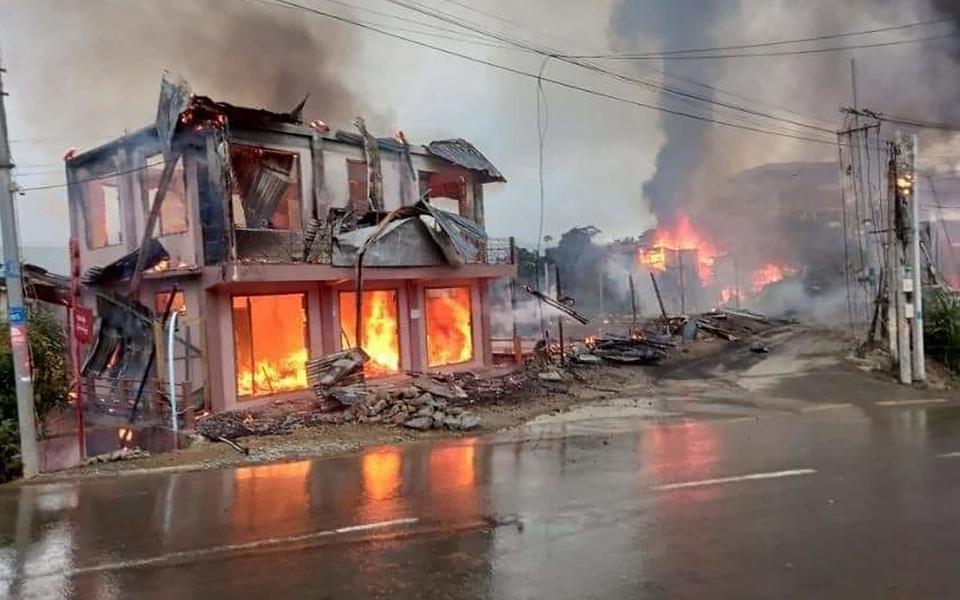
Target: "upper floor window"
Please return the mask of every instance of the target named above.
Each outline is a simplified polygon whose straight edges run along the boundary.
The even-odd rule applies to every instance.
[[[157,235],[162,236],[187,232],[187,203],[186,182],[182,159],[178,159],[171,182],[166,192],[161,206],[157,228]],[[145,172],[143,184],[147,195],[148,202],[147,207],[152,207],[159,187],[160,180],[164,167],[162,163],[148,167]],[[148,163],[152,164],[157,161],[148,159]]]
[[[456,173],[451,173],[424,171],[418,171],[420,197],[426,196],[427,201],[441,210],[469,217],[466,190],[466,183],[464,177]]]
[[[115,174],[107,177],[92,179],[84,184],[83,192],[85,203],[85,217],[88,247],[92,249],[121,244],[123,240],[122,227],[122,212],[120,192],[120,180]]]
[[[302,228],[302,207],[299,157],[298,153],[240,144],[231,144],[231,162],[235,178],[232,199],[234,225],[240,228],[257,229],[298,230]]]
[[[349,190],[349,207],[359,214],[364,214],[369,210],[368,183],[368,171],[366,162],[362,160],[346,159]]]

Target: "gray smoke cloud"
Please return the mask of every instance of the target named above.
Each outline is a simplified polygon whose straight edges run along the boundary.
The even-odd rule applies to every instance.
[[[760,3],[747,0],[704,0],[694,3],[662,3],[649,0],[620,0],[612,11],[610,35],[622,50],[700,48],[723,44],[725,40],[774,40],[875,28],[947,16],[960,26],[960,4],[952,0],[911,1],[901,0],[850,0],[801,4],[779,0]],[[656,172],[642,187],[644,197],[662,223],[669,225],[680,210],[692,215],[708,228],[721,207],[723,184],[736,173],[768,163],[795,161],[823,161],[836,159],[836,147],[746,133],[715,125],[668,116],[660,120],[665,139],[657,157]],[[688,78],[722,89],[741,90],[751,101],[724,95],[721,99],[770,111],[783,106],[799,114],[776,113],[784,117],[830,128],[830,118],[839,123],[836,109],[851,102],[849,52],[816,55],[721,61],[663,61],[664,74]],[[955,99],[960,91],[957,62],[958,46],[954,39],[858,52],[860,104],[882,112],[956,121],[960,113]],[[896,40],[950,33],[949,23],[932,27],[909,29],[868,38],[844,38],[818,44],[827,45]],[[949,142],[952,136],[924,132],[920,146],[930,148]],[[662,95],[662,105],[707,115],[711,113]],[[752,118],[746,123],[770,129],[786,126]],[[664,83],[689,89],[689,85],[664,76]],[[739,234],[714,225],[714,232],[721,235]],[[715,98],[720,94],[696,87],[697,92]],[[715,110],[714,116],[727,120],[739,119]],[[815,132],[799,130],[799,134],[813,136]]]

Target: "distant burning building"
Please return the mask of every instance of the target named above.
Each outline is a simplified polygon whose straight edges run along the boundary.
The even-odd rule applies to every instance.
[[[767,285],[781,280],[794,270],[775,262],[768,262],[740,273],[741,266],[736,257],[718,249],[717,245],[695,229],[686,215],[680,215],[674,228],[658,228],[643,234],[638,254],[638,262],[657,276],[663,298],[669,309],[679,312],[691,312],[713,308],[719,305],[736,305],[742,300],[760,293]]]
[[[515,274],[512,240],[493,240],[484,235],[484,184],[506,180],[472,144],[456,138],[414,147],[403,138],[373,138],[359,119],[356,133],[332,132],[321,122],[304,123],[299,111],[281,113],[238,107],[185,93],[185,88],[165,84],[157,123],[67,160],[72,235],[80,240],[80,260],[85,272],[86,298],[97,306],[100,327],[83,369],[87,380],[110,380],[111,391],[130,399],[139,394],[138,383],[161,373],[154,348],[164,350],[153,331],[159,315],[179,311],[182,324],[178,336],[175,385],[195,404],[219,411],[254,401],[307,394],[306,360],[355,346],[357,332],[370,358],[368,376],[414,371],[467,369],[491,363],[489,281]],[[156,216],[152,239],[140,248],[152,213]],[[361,314],[357,315],[357,277],[363,277]],[[147,268],[142,285],[136,285],[138,262]]]

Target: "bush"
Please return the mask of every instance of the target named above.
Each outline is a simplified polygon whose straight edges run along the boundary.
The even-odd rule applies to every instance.
[[[43,431],[43,419],[51,410],[66,404],[69,385],[66,338],[63,327],[54,314],[41,308],[35,308],[30,311],[29,342],[31,357],[35,407],[37,412],[38,430]],[[7,480],[20,470],[14,458],[19,452],[19,438],[14,367],[9,328],[5,322],[0,327],[0,482]]]
[[[925,348],[927,353],[942,361],[947,368],[954,371],[960,371],[960,299],[941,289],[936,289],[927,294],[924,310],[925,316]]]

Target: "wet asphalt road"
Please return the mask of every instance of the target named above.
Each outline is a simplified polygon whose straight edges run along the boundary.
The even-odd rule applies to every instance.
[[[874,408],[824,406],[806,413],[735,419],[646,421],[616,419],[564,425],[454,443],[382,448],[355,456],[219,471],[142,476],[25,486],[0,490],[0,596],[19,598],[454,598],[944,598],[960,596],[960,453],[960,410],[948,405]],[[770,478],[741,479],[751,474]]]
[[[843,347],[836,339],[800,330],[770,336],[771,355],[725,352],[719,357],[660,372],[657,397],[618,397],[613,407],[598,403],[509,432],[479,438],[379,448],[352,456],[205,472],[139,475],[0,488],[0,598],[156,599],[527,598],[734,598],[960,598],[960,402],[869,376],[837,359]]]

